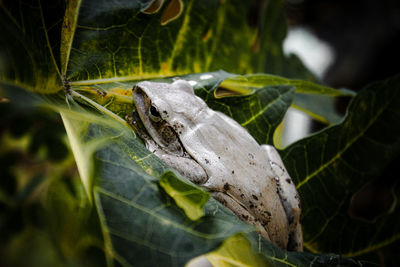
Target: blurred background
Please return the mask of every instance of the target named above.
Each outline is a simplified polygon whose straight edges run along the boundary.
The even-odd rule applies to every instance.
[[[388,0],[378,1],[374,0],[356,1],[332,0],[285,0],[285,8],[289,27],[287,36],[284,42],[284,51],[287,55],[294,54],[298,56],[306,67],[323,83],[335,88],[347,88],[357,92],[370,82],[384,79],[400,73],[400,51],[399,47],[400,39],[400,0]],[[297,121],[296,126],[289,131],[285,131],[284,144],[290,143],[306,135],[311,131],[319,130],[320,126],[310,121],[307,116],[296,110],[291,110],[287,116],[288,124],[292,121]],[[344,113],[348,100],[337,101],[337,108],[340,113]]]
[[[285,6],[290,28],[286,42],[286,50],[297,46],[291,42],[297,42],[300,49],[305,51],[298,53],[306,53],[310,61],[305,61],[306,65],[327,84],[333,87],[347,87],[353,90],[359,90],[369,82],[379,80],[399,73],[400,67],[398,63],[399,56],[400,26],[400,2],[396,0],[387,0],[379,1],[373,0],[355,1],[333,0],[286,0]],[[298,37],[301,30],[312,32],[302,34],[303,38]]]

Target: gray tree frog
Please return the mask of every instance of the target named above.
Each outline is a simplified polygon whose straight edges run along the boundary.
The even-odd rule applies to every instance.
[[[195,95],[192,86],[184,80],[176,80],[172,84],[151,82],[146,81],[138,83],[133,90],[133,97],[136,110],[133,114],[132,123],[142,123],[145,130],[135,127],[149,150],[190,180],[208,189],[213,197],[230,209],[243,220],[256,226],[263,237],[288,250],[302,251],[303,246],[302,231],[300,223],[300,199],[295,186],[286,170],[278,153],[274,147],[267,145],[259,145],[251,135],[238,123],[223,113],[210,109],[203,100]]]

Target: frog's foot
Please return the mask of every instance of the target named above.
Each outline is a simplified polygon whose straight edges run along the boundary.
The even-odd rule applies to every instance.
[[[151,151],[168,165],[178,171],[182,175],[189,179],[191,182],[202,185],[209,179],[204,169],[199,165],[192,159],[183,157],[178,157],[167,153],[162,150]]]
[[[303,250],[303,240],[301,224],[299,223],[297,223],[296,228],[290,233],[287,248],[287,250],[294,251],[298,251],[302,252]]]
[[[231,210],[234,214],[238,216],[241,220],[251,224],[257,227],[258,232],[266,239],[270,241],[272,241],[271,240],[266,229],[262,226],[261,222],[250,213],[247,210],[247,209],[234,198],[222,192],[211,192],[211,195],[225,206]]]

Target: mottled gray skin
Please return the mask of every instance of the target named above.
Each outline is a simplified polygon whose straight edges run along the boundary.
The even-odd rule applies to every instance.
[[[171,84],[148,82],[140,82],[134,87],[133,94],[136,110],[147,132],[139,133],[150,151],[156,154],[162,160],[192,181],[207,188],[216,199],[229,208],[243,220],[257,226],[262,236],[283,248],[292,250],[301,251],[303,246],[302,233],[300,222],[300,200],[294,184],[291,179],[274,147],[266,145],[260,146],[248,132],[235,121],[229,117],[208,107],[203,100],[195,95],[191,86],[187,81],[177,80]]]

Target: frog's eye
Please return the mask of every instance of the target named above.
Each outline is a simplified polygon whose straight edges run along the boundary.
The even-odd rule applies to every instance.
[[[161,120],[161,118],[160,114],[155,106],[151,105],[149,109],[149,117],[152,121],[157,122]]]

